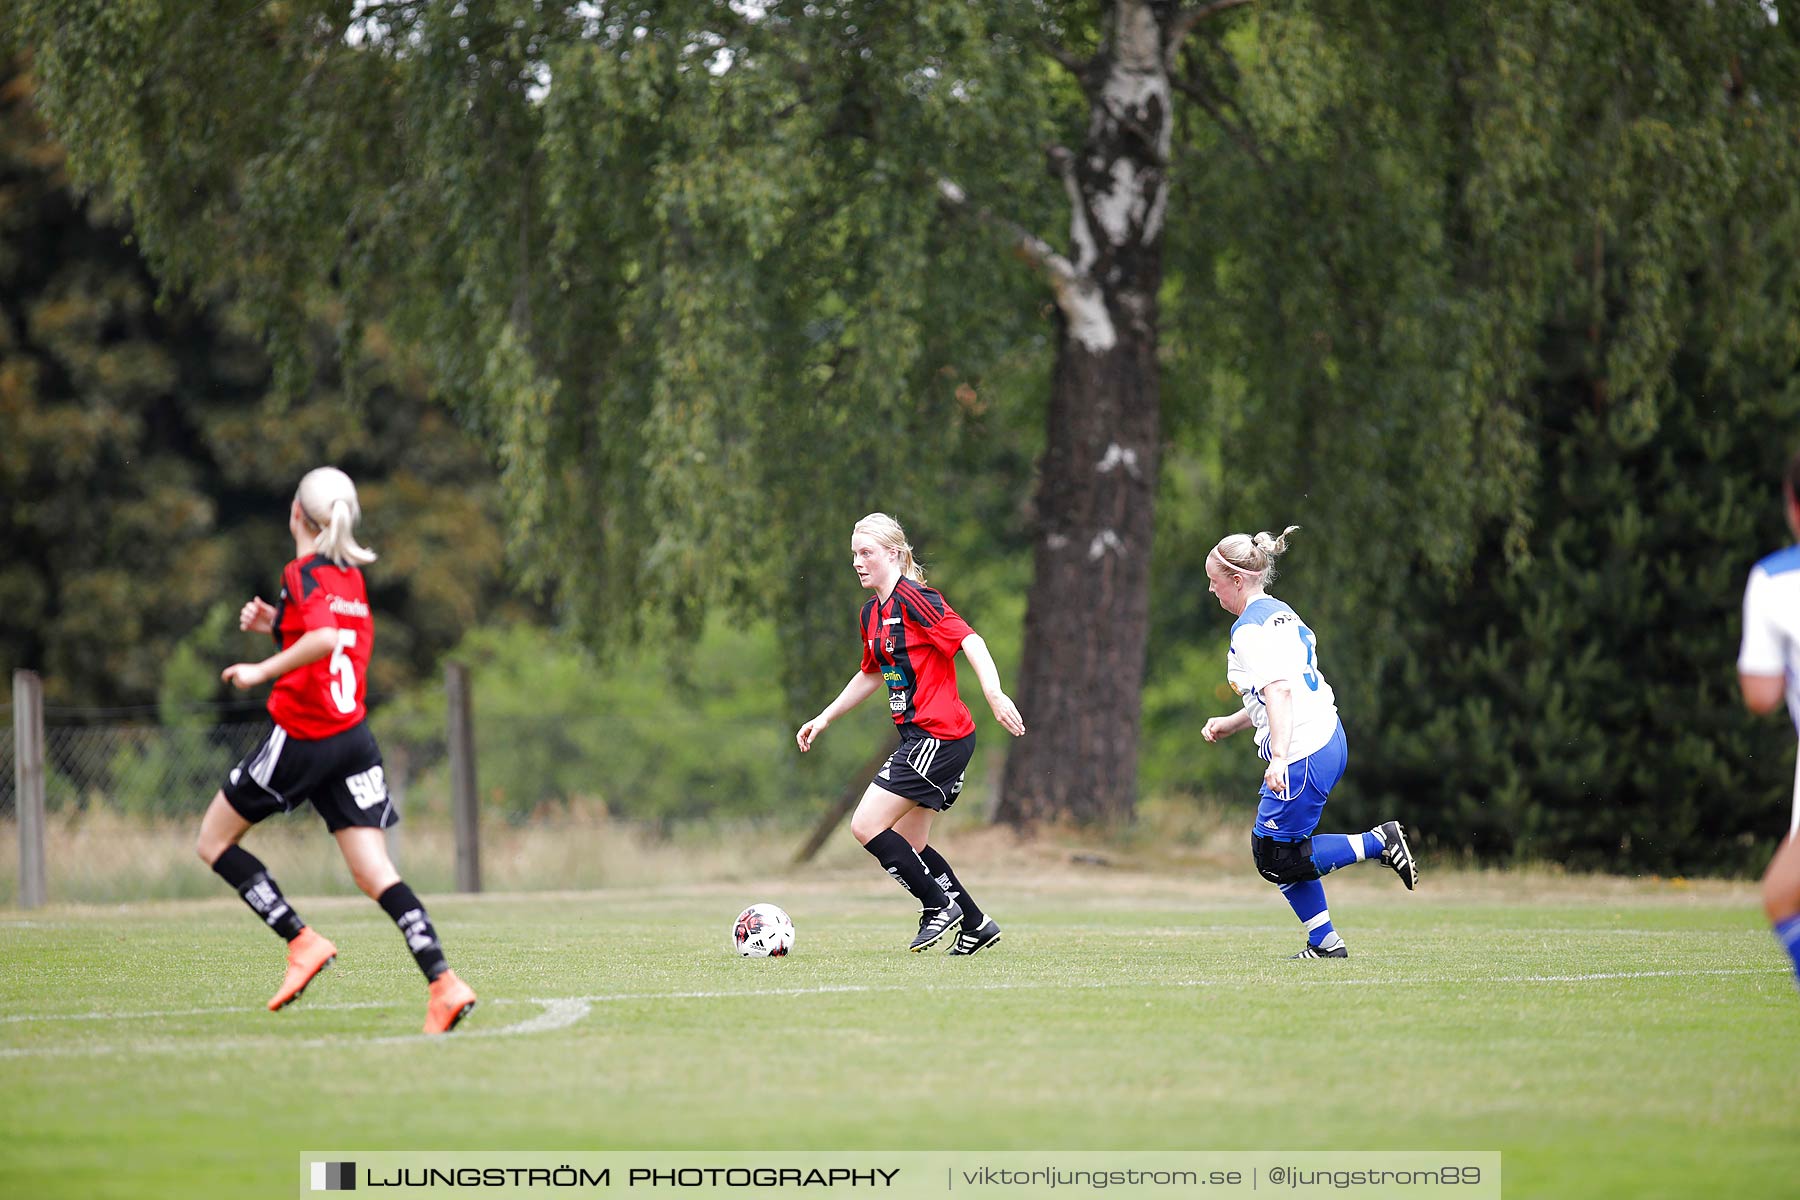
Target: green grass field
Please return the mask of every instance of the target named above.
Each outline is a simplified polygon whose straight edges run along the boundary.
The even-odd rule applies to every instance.
[[[1409,896],[1386,871],[1365,868],[1332,877],[1332,913],[1353,954],[1347,962],[1287,962],[1301,935],[1274,890],[1242,873],[1199,882],[1097,869],[1011,867],[967,874],[1007,932],[993,952],[972,958],[905,954],[910,902],[885,881],[842,869],[795,881],[569,894],[429,898],[453,963],[484,1002],[449,1039],[419,1037],[425,990],[391,923],[361,897],[298,898],[300,912],[339,944],[342,956],[296,1007],[272,1016],[262,1006],[280,976],[280,944],[235,899],[0,914],[0,1196],[291,1196],[298,1152],[311,1149],[1283,1149],[1500,1150],[1507,1197],[1774,1197],[1800,1194],[1800,1000],[1746,887],[1438,873]],[[800,929],[795,956],[741,961],[725,948],[730,917],[753,899],[787,907]]]

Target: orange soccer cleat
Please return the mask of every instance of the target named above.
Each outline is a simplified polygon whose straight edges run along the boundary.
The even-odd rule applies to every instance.
[[[428,1008],[423,1030],[427,1034],[449,1033],[472,1010],[478,998],[471,988],[457,977],[453,971],[446,971],[430,984]]]
[[[282,985],[268,1003],[269,1011],[276,1011],[297,1000],[313,979],[336,958],[337,949],[333,943],[317,933],[310,926],[302,929],[301,933],[288,944],[287,969]]]

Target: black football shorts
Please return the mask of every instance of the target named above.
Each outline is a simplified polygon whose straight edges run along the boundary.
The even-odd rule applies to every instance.
[[[323,739],[305,740],[293,737],[276,724],[261,743],[230,771],[222,789],[227,801],[251,824],[311,802],[332,832],[349,827],[389,828],[400,820],[385,783],[380,749],[364,721],[351,728]]]
[[[901,743],[877,774],[872,783],[879,788],[914,801],[924,807],[938,811],[948,810],[955,802],[963,787],[964,777],[975,746],[975,732],[953,741],[934,738],[909,728],[902,735]]]

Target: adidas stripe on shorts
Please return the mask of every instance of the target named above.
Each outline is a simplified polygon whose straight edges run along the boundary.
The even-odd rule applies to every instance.
[[[974,732],[958,739],[937,739],[913,728],[902,730],[902,742],[873,779],[875,786],[914,801],[924,807],[939,811],[948,810],[955,802],[962,788],[965,774],[975,746]]]

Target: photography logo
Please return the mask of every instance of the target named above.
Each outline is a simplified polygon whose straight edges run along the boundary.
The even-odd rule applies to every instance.
[[[352,1162],[315,1162],[311,1164],[311,1191],[339,1191],[356,1189],[356,1164]]]

